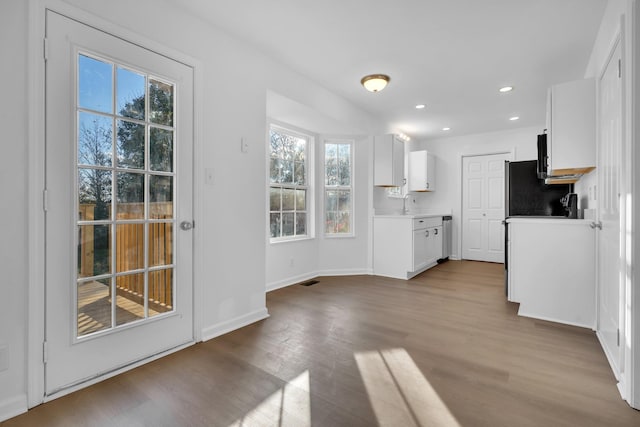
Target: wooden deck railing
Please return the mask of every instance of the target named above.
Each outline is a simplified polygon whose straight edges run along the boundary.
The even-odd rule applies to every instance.
[[[144,268],[144,223],[121,223],[116,225],[116,272],[121,273]],[[157,267],[173,264],[173,222],[161,222],[159,223],[149,223],[148,238],[148,267]],[[168,268],[148,272],[148,300],[150,307],[159,312],[164,312],[172,310],[173,302],[173,268]],[[89,277],[94,275],[95,250],[94,245],[94,238],[95,226],[83,226],[80,231],[79,240],[79,273],[81,277]],[[134,274],[119,276],[116,281],[116,285],[118,296],[122,296],[143,305],[144,291],[144,274],[140,273]],[[151,203],[149,208],[154,219],[169,219],[172,215],[173,206],[171,202]],[[140,212],[143,208],[142,204],[127,204],[126,209],[119,209],[118,220],[137,219],[135,212]],[[94,219],[93,211],[94,205],[80,204],[80,219],[88,221]]]

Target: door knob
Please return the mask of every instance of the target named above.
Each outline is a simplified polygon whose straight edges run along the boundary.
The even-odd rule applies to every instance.
[[[192,221],[182,221],[180,224],[180,228],[185,231],[191,230],[194,226],[194,222]]]

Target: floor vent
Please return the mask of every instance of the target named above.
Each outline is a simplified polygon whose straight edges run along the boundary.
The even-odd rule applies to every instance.
[[[314,279],[306,281],[299,283],[299,284],[303,286],[311,286],[315,284],[319,283],[319,280],[315,280]]]

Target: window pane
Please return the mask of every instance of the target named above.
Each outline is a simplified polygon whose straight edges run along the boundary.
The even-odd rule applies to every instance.
[[[281,188],[277,187],[271,187],[270,190],[270,210],[273,211],[280,211],[281,209]]]
[[[337,192],[332,190],[327,190],[326,193],[325,205],[325,209],[327,212],[332,211],[336,211],[337,209]]]
[[[135,274],[117,277],[116,282],[117,289],[116,308],[116,324],[117,326],[133,322],[139,320],[144,319],[145,315],[144,310],[144,274]]]
[[[77,289],[77,307],[78,311],[77,326],[77,333],[79,337],[92,333],[111,328],[111,303],[110,299],[111,291],[111,279],[104,279],[78,282]]]
[[[156,171],[162,171],[169,172],[173,171],[173,133],[172,131],[151,127],[150,130],[150,169]]]
[[[306,190],[296,190],[296,210],[306,210]]]
[[[117,219],[139,219],[144,217],[144,175],[132,173],[117,173]]]
[[[279,159],[271,157],[270,162],[270,182],[273,183],[281,183],[281,175],[282,161]]]
[[[78,278],[83,278],[97,276],[111,273],[111,253],[110,246],[111,234],[109,225],[83,225],[78,227],[78,264],[77,269]]]
[[[293,236],[294,234],[294,225],[295,215],[292,211],[291,213],[283,213],[282,216],[282,236]]]
[[[338,164],[339,172],[339,185],[345,186],[349,186],[351,180],[350,157],[350,144],[339,144],[339,160]]]
[[[118,142],[117,146],[118,166],[123,168],[144,169],[144,159],[145,155],[144,151],[145,143],[145,127],[144,125],[124,120],[117,120],[117,136]]]
[[[112,172],[108,170],[86,168],[78,168],[78,189],[79,221],[104,220],[111,218],[112,182]]]
[[[285,211],[291,211],[295,209],[295,203],[296,191],[291,189],[284,189],[283,187],[282,192],[282,210]]]
[[[117,75],[117,105],[116,113],[122,116],[141,120],[145,120],[145,76],[117,66],[116,77]]]
[[[136,270],[144,268],[144,224],[118,224],[116,227],[116,272],[123,272]]]
[[[173,309],[173,269],[163,269],[161,270],[153,271],[149,273],[149,283],[148,287],[149,291],[149,318],[159,314],[172,311]]]
[[[339,233],[350,233],[350,212],[346,212],[342,211],[344,212],[339,212],[337,215],[337,223],[336,232]]]
[[[306,235],[306,213],[296,213],[296,235]]]
[[[326,144],[325,149],[325,185],[337,185],[337,144]]]
[[[279,237],[281,236],[281,214],[279,213],[271,213],[270,216],[270,234],[272,238]]]
[[[149,217],[153,219],[166,219],[173,218],[173,177],[169,176],[157,176],[153,175],[149,177]]]
[[[84,112],[80,112],[78,116],[78,164],[88,165],[103,166],[107,167],[112,165],[113,122],[112,119],[98,115]]]
[[[79,55],[78,62],[78,104],[80,108],[84,108],[106,113],[112,113],[113,107],[113,68],[112,64],[97,60],[83,55]]]
[[[281,171],[281,181],[279,182],[289,184],[293,183],[293,169],[294,165],[292,161],[287,160],[283,160],[281,164],[282,164]]]
[[[306,183],[306,172],[305,163],[303,162],[294,162],[295,171],[294,178],[294,184],[299,185],[305,185]]]
[[[171,265],[173,261],[173,240],[172,223],[149,223],[149,246],[148,248],[149,266]]]
[[[349,211],[351,208],[351,195],[349,191],[340,191],[339,193],[337,210],[342,211]]]
[[[156,80],[150,79],[149,84],[149,96],[150,110],[149,119],[151,122],[168,126],[173,126],[173,86]]]
[[[328,212],[326,213],[325,232],[328,233],[335,233],[335,226],[336,220],[335,218],[336,216],[335,212]]]

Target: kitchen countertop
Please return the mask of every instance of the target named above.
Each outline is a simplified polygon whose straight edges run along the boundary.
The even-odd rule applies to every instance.
[[[405,214],[398,212],[386,212],[382,213],[378,213],[374,214],[374,218],[403,218],[414,219],[418,218],[439,217],[446,216],[452,214],[449,212],[409,212]]]
[[[570,219],[563,217],[555,217],[533,216],[529,217],[525,216],[521,216],[517,217],[511,217],[506,219],[507,223],[512,223],[519,224],[517,223],[538,224],[555,224],[578,225],[582,225],[589,224],[592,220],[584,219]]]

